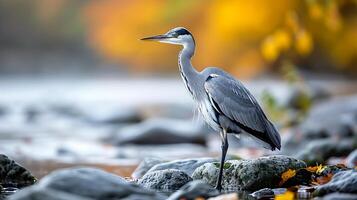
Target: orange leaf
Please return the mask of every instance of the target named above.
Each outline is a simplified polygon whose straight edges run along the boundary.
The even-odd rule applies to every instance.
[[[279,184],[280,186],[284,184],[287,180],[295,176],[296,174],[296,170],[288,169],[288,170],[283,173],[282,172],[281,179],[281,180]]]
[[[320,185],[328,183],[331,179],[333,175],[334,174],[330,173],[325,176],[323,176],[317,177],[315,182]]]

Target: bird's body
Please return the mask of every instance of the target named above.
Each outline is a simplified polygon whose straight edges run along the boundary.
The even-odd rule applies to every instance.
[[[244,86],[241,82],[228,73],[218,68],[210,67],[199,72],[191,65],[191,59],[195,50],[195,42],[192,35],[184,28],[179,27],[171,30],[167,34],[146,38],[143,40],[157,40],[161,42],[175,44],[183,45],[183,48],[179,54],[179,70],[186,87],[192,96],[205,120],[214,130],[220,133],[222,141],[222,155],[220,171],[217,183],[217,188],[221,190],[221,181],[223,170],[223,166],[228,146],[227,133],[239,134],[243,131],[266,143],[271,150],[280,149],[281,146],[279,133],[271,122],[267,118],[263,111],[254,97]]]

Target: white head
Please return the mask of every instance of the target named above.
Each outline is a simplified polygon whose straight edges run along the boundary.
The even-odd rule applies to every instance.
[[[178,27],[173,29],[162,35],[158,35],[150,37],[143,38],[140,40],[148,40],[157,41],[159,42],[173,44],[186,46],[187,45],[194,44],[195,42],[193,37],[191,33],[186,29],[182,27]]]

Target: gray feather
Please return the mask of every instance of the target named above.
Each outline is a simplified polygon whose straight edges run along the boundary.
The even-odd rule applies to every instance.
[[[280,138],[279,134],[273,124],[269,121],[256,100],[252,94],[247,90],[241,82],[230,77],[220,75],[216,75],[208,78],[204,85],[207,93],[210,99],[217,103],[219,108],[215,108],[219,112],[238,124],[239,125],[243,126],[242,129],[256,137],[270,144],[272,149],[276,148],[280,148]]]

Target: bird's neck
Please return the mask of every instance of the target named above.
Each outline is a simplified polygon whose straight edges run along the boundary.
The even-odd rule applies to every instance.
[[[194,54],[195,48],[195,44],[193,43],[188,43],[190,44],[185,44],[184,47],[179,54],[179,67],[180,73],[187,88],[194,98],[196,96],[196,92],[194,89],[196,84],[197,86],[198,82],[198,74],[197,70],[193,67],[191,63],[191,59]]]

